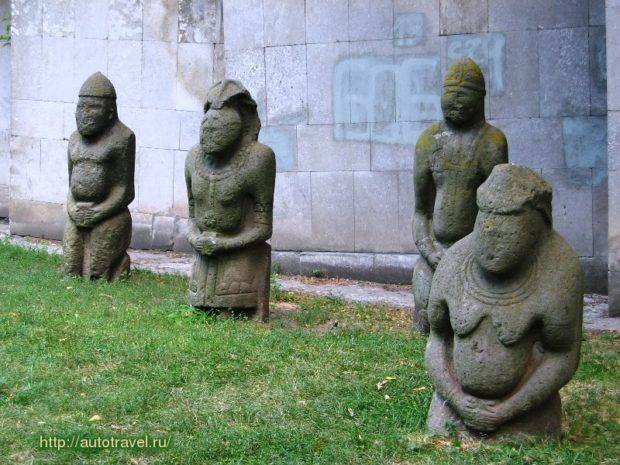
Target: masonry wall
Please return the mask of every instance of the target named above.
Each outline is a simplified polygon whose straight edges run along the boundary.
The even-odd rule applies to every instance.
[[[9,179],[10,143],[11,101],[11,68],[10,64],[11,56],[11,51],[10,42],[5,40],[0,40],[0,217],[8,217],[9,205]],[[0,36],[7,36],[6,26],[10,23],[10,0],[0,0]]]
[[[133,247],[187,249],[184,232],[187,209],[182,168],[186,150],[196,142],[202,102],[208,86],[225,75],[243,81],[258,102],[263,128],[260,139],[274,148],[278,162],[273,240],[274,260],[285,271],[297,273],[322,272],[386,281],[408,281],[417,256],[410,229],[413,206],[413,145],[423,129],[440,118],[441,76],[451,61],[467,54],[481,64],[488,80],[487,117],[508,135],[510,160],[537,169],[554,185],[554,223],[583,259],[590,289],[603,291],[607,282],[607,125],[605,55],[605,9],[603,0],[371,0],[164,0],[97,0],[91,1],[13,0],[10,220],[12,233],[61,237],[66,189],[66,138],[76,128],[73,115],[79,87],[87,76],[98,69],[109,76],[117,88],[120,118],[137,133],[137,197],[131,207],[134,219]]]

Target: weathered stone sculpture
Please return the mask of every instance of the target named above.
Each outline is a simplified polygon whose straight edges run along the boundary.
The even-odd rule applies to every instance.
[[[415,303],[413,318],[415,328],[428,333],[427,307],[433,273],[446,250],[454,243],[472,231],[477,213],[475,198],[476,189],[488,176],[495,164],[508,162],[508,152],[506,138],[502,132],[485,121],[484,108],[485,84],[482,72],[476,63],[467,58],[455,62],[450,66],[444,80],[441,102],[445,120],[432,126],[423,132],[416,143],[414,177],[415,207],[413,222],[414,240],[420,254],[413,273],[413,288]]]
[[[212,311],[250,314],[265,322],[269,314],[269,279],[271,256],[271,248],[266,242],[272,235],[272,213],[275,178],[275,156],[270,148],[257,142],[260,125],[255,102],[241,83],[233,80],[225,80],[216,84],[209,90],[200,131],[200,143],[189,151],[186,161],[185,172],[189,203],[189,226],[188,239],[194,250],[194,262],[189,287],[189,302],[192,306]]]
[[[430,430],[446,433],[449,425],[466,434],[480,432],[497,435],[559,437],[561,430],[561,404],[558,390],[570,380],[578,366],[582,325],[583,273],[577,256],[567,243],[552,229],[551,187],[541,176],[526,167],[502,164],[495,167],[490,176],[477,192],[478,213],[473,233],[453,245],[445,254],[434,275],[428,310],[431,331],[426,352],[426,367],[436,389],[426,421]]]
[[[135,137],[133,132],[118,119],[116,103],[116,92],[111,82],[102,73],[95,73],[86,80],[80,90],[76,113],[77,130],[70,137],[68,149],[69,191],[67,202],[68,218],[63,241],[64,269],[67,274],[84,276],[92,279],[101,278],[111,280],[130,270],[130,259],[126,251],[131,240],[132,222],[128,206],[134,198]]]

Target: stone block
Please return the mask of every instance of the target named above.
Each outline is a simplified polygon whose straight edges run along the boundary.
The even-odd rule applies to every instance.
[[[272,265],[272,271],[279,274],[290,275],[301,275],[300,260],[300,253],[296,252],[290,252],[276,251],[272,249],[272,257],[271,261]]]
[[[41,139],[40,174],[36,180],[35,197],[36,200],[54,203],[65,204],[68,192],[68,141],[64,140]]]
[[[43,77],[41,81],[40,96],[42,100],[52,101],[73,102],[76,96],[76,91],[80,89],[74,89],[73,73],[74,67],[74,39],[70,38],[56,37],[44,37],[42,43]]]
[[[195,145],[199,143],[200,126],[204,113],[196,111],[197,112],[178,112],[180,120],[180,150],[188,150]]]
[[[264,25],[263,0],[238,0],[233,2],[223,2],[223,12],[224,46],[226,50],[244,50],[263,47],[265,45],[264,38]]]
[[[305,252],[300,255],[300,274],[310,276],[318,272],[327,277],[331,277],[336,278],[341,277],[350,279],[371,280],[373,275],[374,259],[373,254],[353,253],[321,253]]]
[[[174,151],[173,170],[173,200],[172,211],[176,216],[187,217],[189,216],[189,208],[184,166],[187,152],[183,151]]]
[[[307,74],[308,116],[309,124],[329,124],[334,122],[334,100],[345,100],[349,98],[350,92],[350,85],[347,65],[337,73],[337,63],[349,59],[349,42],[345,43],[311,44],[307,45]],[[347,107],[347,114],[340,122],[350,122],[350,114]]]
[[[462,34],[487,32],[489,20],[488,11],[488,6],[489,0],[440,0],[440,35]]]
[[[139,115],[139,120],[135,121],[136,126],[132,127],[136,135],[137,144],[142,147],[146,147],[175,150],[179,149],[179,133],[180,129],[179,112],[172,110],[143,109],[133,115]]]
[[[306,43],[323,43],[342,42],[348,40],[348,2],[340,0],[306,0]]]
[[[607,139],[607,117],[579,117],[563,118],[563,125],[564,155],[566,167],[570,170],[592,169],[591,184],[597,186],[605,182],[607,175],[607,152],[608,148]]]
[[[620,209],[620,171],[609,171],[608,188],[608,265],[610,271],[620,272],[620,217],[617,213]]]
[[[34,194],[40,173],[40,139],[36,138],[26,137],[12,136],[10,142],[10,175],[11,197],[15,199],[30,200],[34,198]]]
[[[589,0],[589,26],[605,26],[605,0]]]
[[[307,104],[306,49],[305,45],[274,47],[266,48],[265,55],[267,99],[267,120],[269,125],[307,123]]]
[[[175,220],[175,226],[173,240],[173,250],[176,252],[193,254],[193,249],[188,240],[187,241],[188,222],[188,218],[180,218],[176,217]]]
[[[410,284],[412,279],[413,269],[419,256],[410,254],[375,254],[374,259],[374,265],[372,281],[395,284]],[[413,302],[413,294],[411,298]]]
[[[414,149],[414,144],[390,144],[371,142],[370,146],[371,162],[371,171],[394,171],[407,170],[411,171],[413,168]]]
[[[418,252],[413,239],[413,229],[412,225],[415,202],[413,176],[413,171],[400,171],[398,174],[398,225],[400,245],[399,251],[403,253],[412,254],[417,254]]]
[[[588,28],[576,28],[574,29],[547,30],[539,32],[540,74],[540,116],[562,116],[585,115],[589,114],[590,106],[590,97],[589,86],[583,84],[589,81],[589,65]]]
[[[498,56],[493,59],[503,61],[503,79],[504,83],[503,90],[490,98],[490,104],[489,113],[491,118],[531,118],[539,116],[540,89],[539,84],[538,33],[534,31],[515,31],[506,33],[505,50],[503,56]]]
[[[610,317],[620,317],[620,271],[608,271],[608,311]]]
[[[606,37],[605,26],[593,27],[589,28],[590,75],[590,98],[591,102],[590,115],[606,115],[607,109],[607,83],[606,60]]]
[[[10,189],[8,185],[0,185],[0,218],[9,218],[10,193]]]
[[[615,59],[614,53],[607,54],[606,64],[607,76],[612,76],[607,82],[607,109],[616,111],[620,109],[620,80],[615,77],[620,75],[620,60]],[[606,50],[620,50],[620,27],[615,26],[610,25],[606,30]],[[607,6],[606,13],[607,18],[620,18],[620,3],[615,7]]]
[[[121,41],[117,40],[108,40],[108,71],[107,75],[115,87],[117,95],[117,104],[124,107],[137,108],[141,107],[142,85],[142,42],[125,40]]]
[[[108,21],[108,38],[114,40],[142,40],[143,30],[143,0],[109,0]]]
[[[178,0],[160,0],[155,2],[151,1],[144,2],[143,7],[143,40],[151,41],[177,42],[179,17],[178,16]]]
[[[13,100],[11,112],[11,131],[12,135],[38,138],[62,139],[64,131],[63,116],[63,103],[59,102],[29,101],[31,100]]]
[[[224,48],[222,44],[214,44],[214,54],[213,77],[213,82],[218,82],[224,80],[226,75],[226,68],[225,55]]]
[[[8,186],[10,182],[10,130],[0,130],[0,185]]]
[[[150,249],[152,245],[152,236],[153,214],[138,212],[133,210],[132,206],[130,206],[132,221],[132,236],[130,246],[130,248],[137,249]]]
[[[312,210],[312,240],[307,247],[315,250],[352,252],[354,247],[354,229],[355,225],[354,214],[354,190],[353,173],[347,172],[316,172],[311,174]]]
[[[295,126],[268,126],[261,129],[259,136],[259,141],[264,144],[272,148],[276,157],[276,166],[277,172],[295,171],[297,164],[297,139]]]
[[[608,139],[608,166],[609,170],[620,170],[620,112],[616,111],[609,111],[607,117]]]
[[[374,252],[391,253],[400,251],[398,220],[398,172],[354,172],[355,215],[355,252]]]
[[[107,76],[108,56],[107,41],[99,39],[88,39],[85,38],[74,41],[74,71],[72,89],[73,102],[77,102],[80,87],[89,76],[96,72],[101,72]]]
[[[264,0],[263,5],[265,21],[264,32],[264,42],[265,46],[292,45],[305,43],[305,4],[304,0]]]
[[[606,257],[580,257],[581,266],[584,272],[584,278],[585,292],[587,293],[608,294],[608,287],[607,276],[608,274]]]
[[[229,78],[239,80],[250,92],[257,104],[259,116],[263,124],[267,123],[266,111],[265,68],[265,53],[264,49],[255,49],[251,50],[225,51],[225,64],[226,76]]]
[[[336,141],[333,134],[334,129],[333,125],[317,125],[315,126],[297,126],[297,170],[302,171],[358,171],[370,169],[370,142]]]
[[[395,27],[394,36],[395,40],[402,39],[418,38],[421,37],[424,41],[439,35],[440,16],[437,0],[394,0],[394,9]],[[411,18],[402,17],[405,15],[421,15],[423,19],[421,29],[419,26],[421,21]],[[409,22],[408,20],[413,20],[413,28],[405,27]],[[407,44],[397,44],[396,41],[394,45],[401,46]]]
[[[12,38],[19,36],[40,36],[42,27],[42,0],[11,0],[11,30]]]
[[[310,173],[301,173],[292,172],[288,173],[277,173],[274,200],[274,209],[273,232],[271,243],[274,250],[304,250],[312,240],[312,212],[311,177]]]
[[[222,16],[222,0],[179,0],[179,23],[178,27],[179,37],[179,42],[210,43],[221,43],[223,39]]]
[[[142,96],[141,103],[144,108],[175,109],[175,98],[177,79],[177,52],[178,48],[177,43],[159,42],[151,42],[143,41],[142,66]]]
[[[170,150],[165,150],[141,147],[138,152],[136,172],[136,182],[138,185],[137,207],[139,211],[157,214],[167,214],[171,212],[173,200],[174,151]]]
[[[608,194],[607,169],[604,170],[605,181],[599,185],[592,186],[593,206],[593,255],[606,258],[608,254],[608,207],[609,203]],[[595,172],[598,170],[593,170],[593,179],[604,175]]]
[[[371,40],[392,39],[394,27],[394,9],[392,0],[349,0],[348,24],[349,28],[349,41]]]
[[[9,228],[12,235],[40,237],[44,239],[61,240],[63,236],[66,217],[66,212],[63,204],[24,200],[13,197],[11,197],[9,207],[11,213],[9,221]]]
[[[91,0],[87,1],[77,1],[75,5],[75,38],[85,38],[106,39],[108,36],[108,8],[109,0]]]
[[[518,2],[511,0],[489,0],[489,30],[494,31],[528,30],[555,29],[585,26],[588,24],[588,1],[580,0],[522,0]]]
[[[11,41],[11,47],[2,47],[11,53],[11,64],[8,68],[11,72],[11,94],[13,99],[19,99],[38,100],[40,96],[40,90],[42,75],[43,58],[42,55],[42,41],[41,37],[34,37],[18,35],[13,35]],[[23,78],[27,75],[27,79]]]
[[[553,189],[553,199],[552,203],[554,227],[574,249],[578,256],[593,256],[592,211],[592,191],[589,185],[583,183],[587,178],[591,170],[585,169],[579,174],[579,183],[572,180],[576,173],[567,169],[543,169],[542,174],[550,183]]]
[[[42,16],[41,27],[43,36],[64,37],[73,37],[75,33],[75,0],[67,0],[63,1],[53,0],[42,0]]]
[[[214,84],[213,74],[214,68],[214,48],[213,44],[196,43],[182,43],[178,45],[178,55],[177,64],[175,108],[178,110],[193,111],[202,111],[205,102],[208,89]]]
[[[171,250],[173,246],[173,240],[175,225],[175,218],[171,216],[166,216],[154,215],[153,217],[152,238],[153,236],[151,248],[163,250]]]
[[[0,47],[0,130],[10,129],[11,87],[11,66],[10,47]]]

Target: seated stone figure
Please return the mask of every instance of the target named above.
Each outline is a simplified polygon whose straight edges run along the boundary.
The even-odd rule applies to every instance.
[[[200,131],[200,143],[190,150],[186,159],[185,172],[189,203],[189,226],[188,239],[194,250],[194,262],[189,287],[189,302],[193,307],[233,314],[245,313],[265,321],[269,313],[269,281],[271,248],[266,242],[272,235],[272,214],[275,179],[275,156],[270,148],[257,142],[260,125],[255,102],[247,90],[237,81],[225,80],[216,84],[209,90]]]
[[[576,254],[552,227],[551,188],[543,178],[529,168],[501,163],[494,168],[490,176],[477,191],[478,214],[473,232],[455,244],[445,254],[434,275],[428,313],[431,331],[426,351],[426,366],[436,390],[428,413],[427,424],[432,431],[447,433],[449,423],[462,433],[483,433],[506,436],[535,436],[558,437],[561,432],[561,404],[558,392],[572,377],[578,366],[582,325],[583,287],[583,272]]]
[[[67,202],[68,218],[63,240],[64,269],[67,274],[87,277],[92,279],[101,278],[111,280],[128,271],[130,266],[129,256],[126,252],[131,239],[132,221],[128,206],[134,198],[135,137],[133,132],[117,118],[116,93],[111,82],[102,73],[95,73],[86,80],[80,89],[76,115],[77,130],[70,137],[68,148],[69,191]]]

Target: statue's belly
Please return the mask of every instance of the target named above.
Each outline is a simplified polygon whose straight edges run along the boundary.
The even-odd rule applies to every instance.
[[[500,342],[495,331],[487,317],[473,332],[464,338],[454,336],[453,358],[457,381],[466,392],[478,397],[489,398],[499,398],[511,392],[519,383],[525,374],[532,349],[532,341],[527,338],[510,346],[506,346]]]
[[[472,232],[474,226],[477,213],[477,208],[475,200],[475,191],[468,189],[451,189],[443,188],[437,192],[433,215],[433,233],[438,240],[447,244],[452,244]]]
[[[93,162],[87,162],[83,161],[76,164],[72,167],[71,182],[71,192],[74,198],[79,201],[87,201],[98,202],[104,199],[108,193],[108,188],[107,171],[105,166],[101,164]]]
[[[231,206],[224,206],[217,202],[213,202],[207,205],[197,201],[195,216],[195,220],[198,227],[201,231],[209,231],[223,233],[233,233],[238,231],[241,227],[243,212],[242,204]]]

